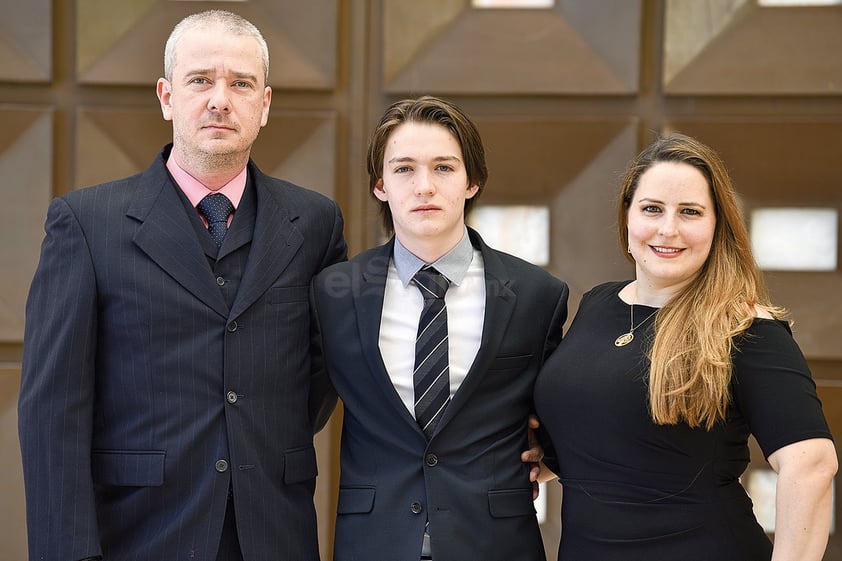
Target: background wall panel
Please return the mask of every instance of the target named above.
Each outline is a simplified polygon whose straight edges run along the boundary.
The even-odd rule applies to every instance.
[[[162,74],[163,46],[174,24],[190,13],[208,9],[229,9],[241,14],[260,28],[270,50],[272,85],[287,88],[316,89],[332,89],[336,80],[337,4],[336,0],[310,0],[303,2],[292,0],[258,0],[235,2],[180,0],[125,0],[121,2],[104,2],[100,0],[76,0],[77,59],[76,70],[80,82],[92,84],[121,84],[144,85],[155,82]]]
[[[384,83],[388,92],[493,93],[578,93],[633,93],[637,87],[640,3],[636,1],[593,0],[589,2],[557,2],[553,8],[496,10],[476,8],[463,0],[436,0],[437,14],[431,18],[428,4],[407,0],[391,0],[384,3],[383,53]],[[599,17],[608,10],[614,15],[609,18]]]
[[[0,341],[13,343],[22,341],[24,324],[24,306],[29,284],[37,264],[47,206],[51,198],[52,127],[53,117],[50,109],[25,106],[8,106],[0,104],[0,119],[4,124],[0,136],[0,184],[2,188],[4,204],[0,206],[0,261],[3,265],[3,273],[0,277]]]
[[[666,21],[664,89],[668,94],[725,95],[742,94],[757,95],[842,94],[842,58],[835,53],[842,52],[842,6],[814,6],[764,7],[750,0],[709,0],[705,2],[689,2],[685,0],[668,0]]]
[[[33,0],[26,2],[16,2],[5,0],[2,2],[3,16],[0,20],[0,80],[11,82],[46,82],[52,77],[52,37],[50,25],[52,18],[52,0]]]

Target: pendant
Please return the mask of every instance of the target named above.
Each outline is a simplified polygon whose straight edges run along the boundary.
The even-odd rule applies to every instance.
[[[629,332],[619,336],[614,342],[615,346],[621,347],[626,345],[630,343],[634,338],[633,332]]]

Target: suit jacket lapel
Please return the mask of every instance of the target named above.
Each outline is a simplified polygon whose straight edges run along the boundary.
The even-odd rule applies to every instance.
[[[166,171],[163,158],[159,157],[137,180],[137,193],[126,215],[141,222],[134,238],[135,244],[182,286],[197,298],[222,316],[228,316],[228,309],[221,292],[215,283],[206,257],[201,247],[174,185]]]
[[[483,375],[497,356],[497,350],[507,330],[509,322],[517,301],[517,296],[510,288],[511,280],[505,267],[494,250],[488,247],[474,230],[469,229],[469,235],[474,246],[480,249],[484,263],[484,274],[486,282],[486,303],[480,347],[468,373],[443,414],[436,431],[442,430],[450,420],[468,400],[482,380]]]
[[[268,188],[266,179],[254,164],[249,163],[249,175],[253,178],[257,203],[256,217],[251,247],[246,267],[231,312],[231,318],[237,317],[263,295],[289,264],[303,243],[303,236],[293,223],[300,217],[290,212],[289,205],[284,204],[282,193]]]
[[[219,260],[236,251],[253,240],[257,210],[255,190],[253,185],[254,181],[250,178],[240,202],[234,215],[234,219],[225,237],[222,245],[218,252],[210,255]]]
[[[368,370],[377,386],[381,389],[390,405],[396,409],[398,415],[415,427],[423,438],[423,433],[397,393],[383,361],[379,346],[379,337],[386,281],[394,244],[394,240],[370,251],[367,259],[359,259],[360,275],[352,273],[352,278],[360,278],[360,285],[352,287],[353,298],[362,349],[368,363]]]

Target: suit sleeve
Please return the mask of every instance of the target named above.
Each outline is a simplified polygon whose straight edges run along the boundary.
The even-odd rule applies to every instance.
[[[562,340],[563,328],[567,318],[567,304],[569,292],[568,286],[564,283],[561,283],[561,289],[557,295],[553,313],[545,339],[544,352],[542,364],[558,346]]]
[[[27,507],[30,559],[80,559],[101,554],[94,504],[94,496],[90,465],[93,416],[97,322],[97,301],[94,268],[82,229],[67,203],[57,198],[49,207],[40,259],[27,300],[21,385],[19,400],[19,433],[22,455]]]
[[[563,333],[563,327],[567,317],[567,304],[569,293],[569,287],[564,283],[562,283],[562,288],[558,295],[551,321],[549,325],[545,340],[543,362],[552,354],[561,342]],[[556,453],[550,437],[542,425],[535,431],[535,435],[538,441],[544,450],[544,457],[543,462],[555,473],[559,473],[559,467]]]
[[[325,256],[321,269],[323,269],[333,264],[347,260],[347,245],[344,236],[344,220],[339,207],[334,201],[332,205],[333,211],[333,223],[329,241],[326,247]]]
[[[313,295],[313,290],[311,285],[310,309],[311,313],[310,326],[311,382],[309,405],[310,417],[314,432],[318,432],[325,426],[337,403],[337,396],[326,370],[323,357],[320,333]],[[347,246],[343,235],[344,223],[339,206],[333,203],[334,217],[332,232],[325,253],[325,258],[322,264],[322,269],[335,263],[347,260]]]
[[[311,327],[310,341],[312,372],[311,386],[310,411],[311,420],[315,432],[319,431],[325,426],[337,403],[337,395],[328,375],[325,364],[319,319],[315,294],[315,284],[311,282],[310,297]]]

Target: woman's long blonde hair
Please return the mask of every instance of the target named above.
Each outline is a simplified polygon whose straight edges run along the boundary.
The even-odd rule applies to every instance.
[[[683,422],[692,427],[704,426],[708,430],[725,417],[730,398],[729,390],[735,337],[745,332],[755,318],[757,305],[766,309],[775,317],[783,316],[785,310],[771,306],[764,279],[753,258],[749,236],[733,184],[721,159],[711,148],[688,136],[675,133],[655,141],[632,161],[623,178],[618,207],[619,238],[624,254],[628,245],[628,212],[641,176],[654,164],[660,162],[684,163],[698,169],[707,180],[714,204],[716,223],[710,254],[695,279],[661,308],[656,317],[654,341],[648,351],[651,366],[648,380],[651,415],[656,424],[675,424]]]

